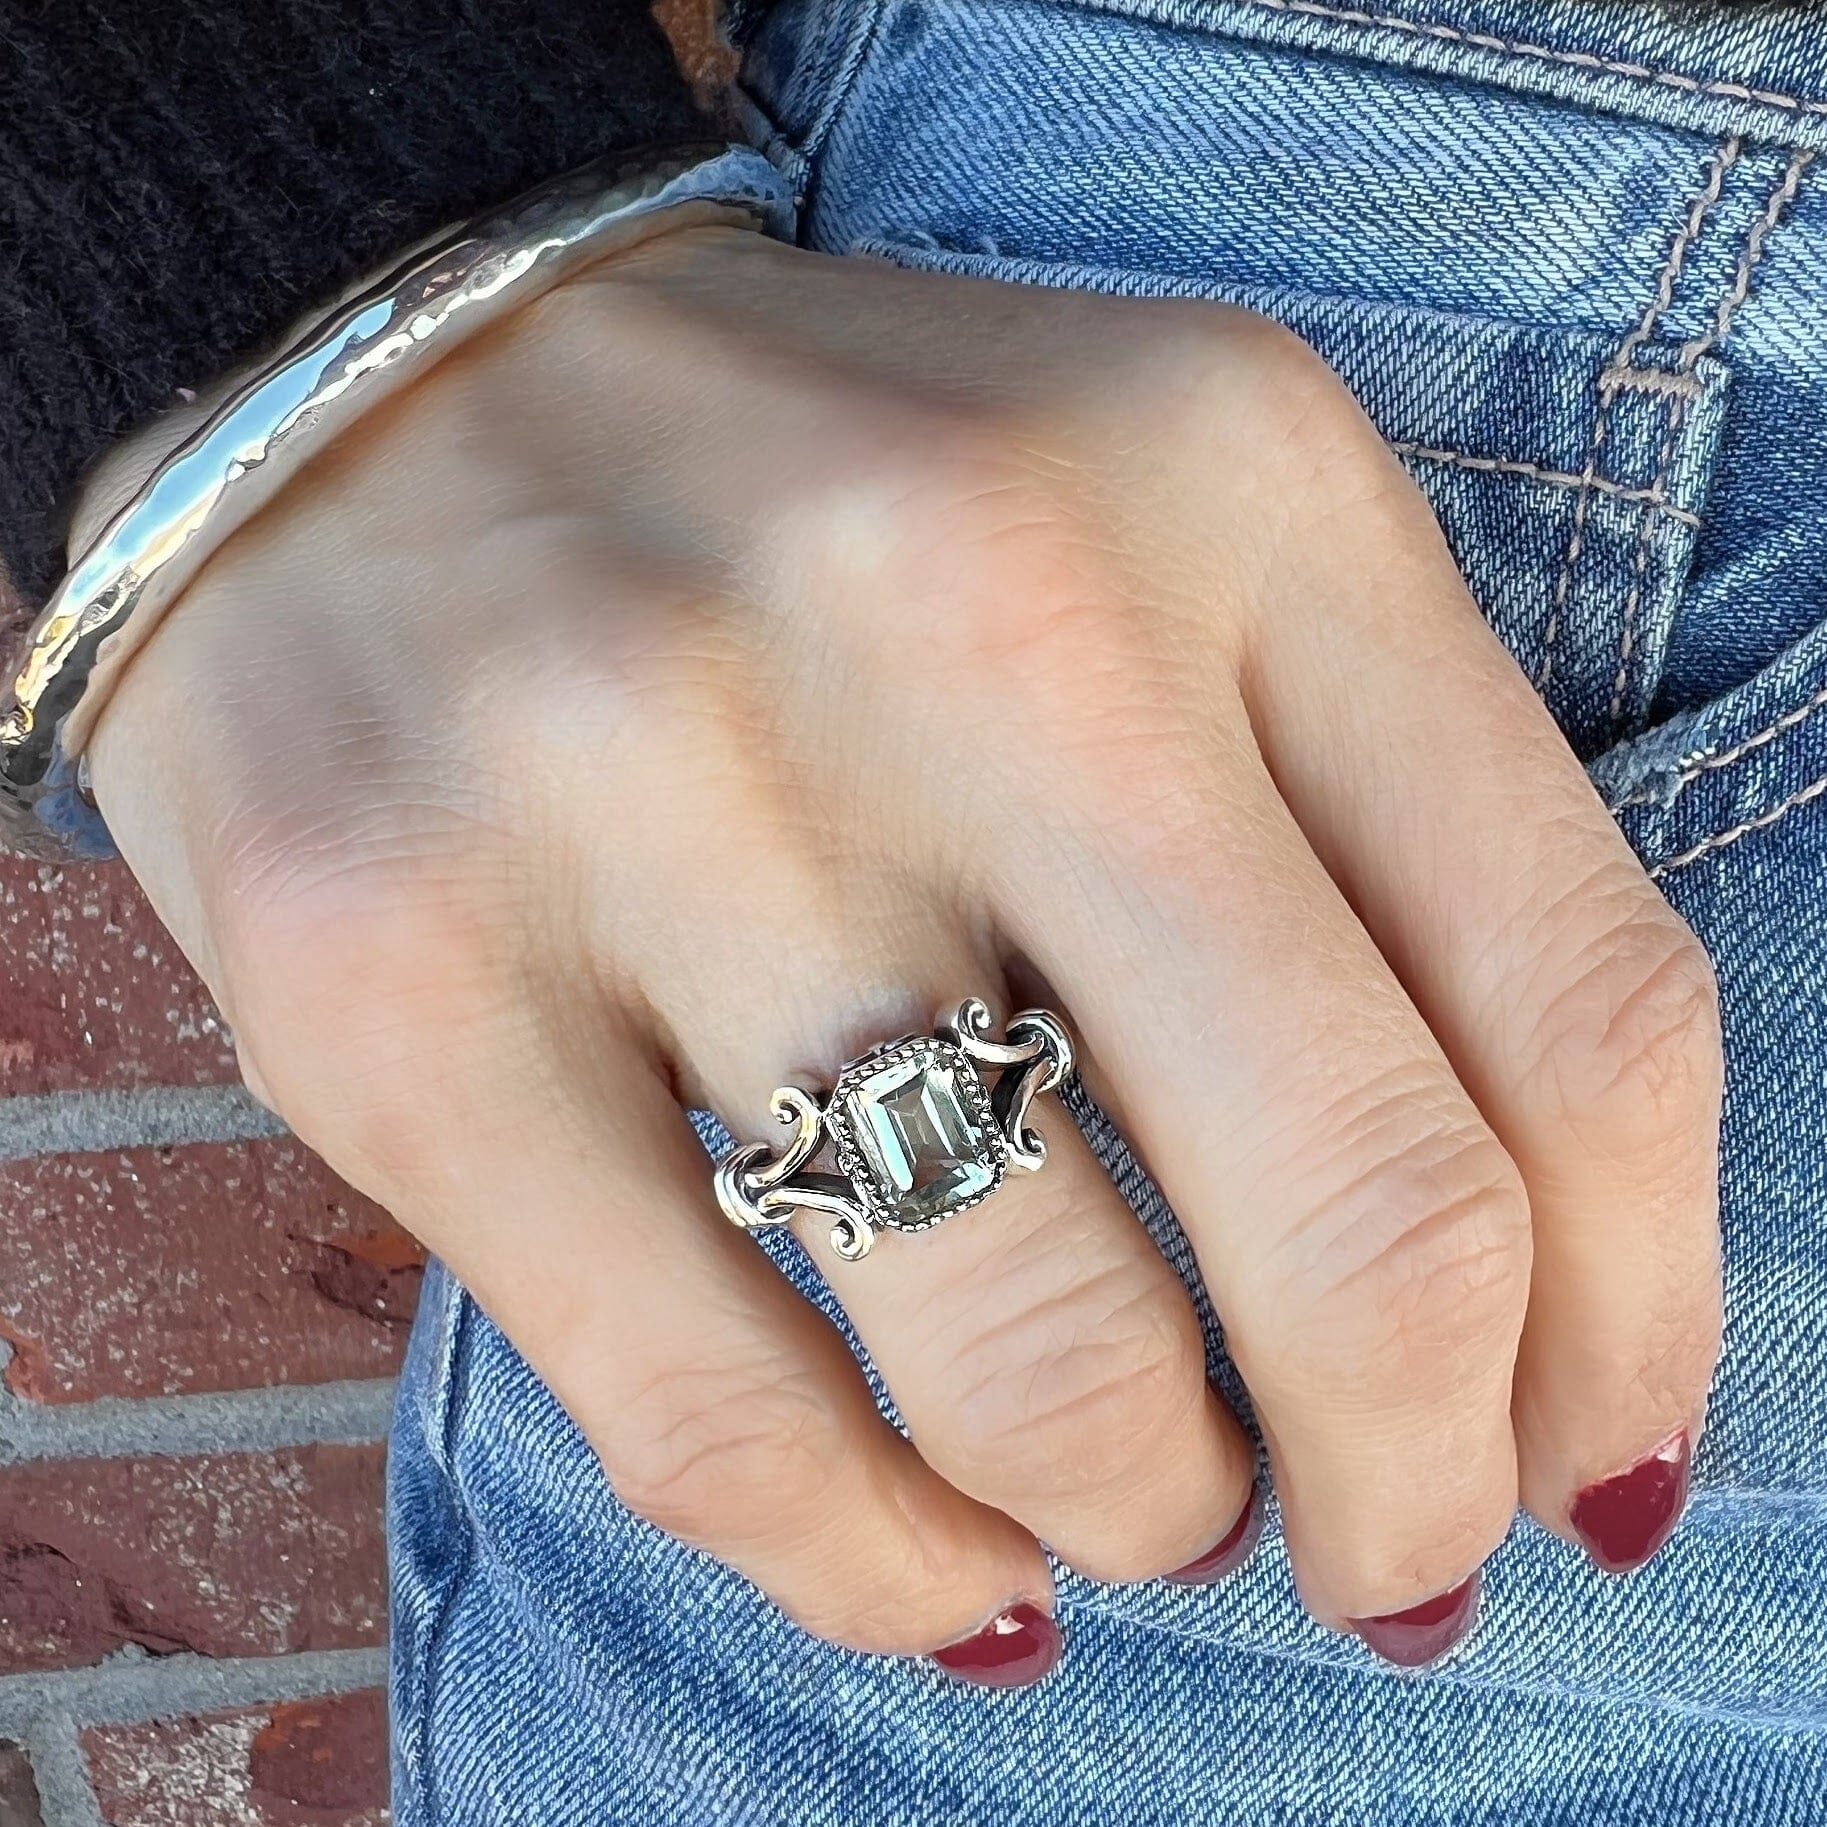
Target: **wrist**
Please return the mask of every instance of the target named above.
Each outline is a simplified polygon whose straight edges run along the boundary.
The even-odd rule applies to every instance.
[[[0,818],[15,844],[42,843],[45,829],[85,850],[106,844],[76,766],[88,734],[121,672],[217,546],[275,497],[324,444],[491,323],[550,291],[559,281],[613,252],[696,221],[730,220],[780,234],[791,226],[791,203],[773,166],[748,148],[700,148],[586,166],[416,249],[405,263],[308,324],[297,342],[228,390],[187,437],[174,427],[133,447],[109,474],[113,490],[154,464],[123,507],[98,528],[34,627],[10,696],[0,699]]]

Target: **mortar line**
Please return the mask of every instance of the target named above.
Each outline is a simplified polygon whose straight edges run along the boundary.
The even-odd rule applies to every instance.
[[[363,1445],[384,1439],[390,1425],[395,1379],[378,1378],[160,1398],[107,1398],[66,1406],[39,1405],[0,1391],[0,1466],[28,1461],[189,1456],[231,1452],[268,1451],[317,1445]]]
[[[76,1722],[68,1714],[55,1713],[36,1720],[16,1735],[31,1765],[44,1827],[106,1827],[87,1769]]]
[[[28,1734],[52,1732],[60,1719],[74,1731],[89,1727],[123,1727],[342,1694],[387,1685],[387,1650],[375,1648],[304,1651],[280,1657],[216,1659],[188,1653],[162,1657],[127,1650],[92,1668],[0,1676],[0,1732],[21,1742]]]
[[[156,1087],[129,1090],[67,1091],[0,1099],[0,1163],[53,1155],[257,1140],[289,1135],[286,1125],[239,1085],[199,1087]]]

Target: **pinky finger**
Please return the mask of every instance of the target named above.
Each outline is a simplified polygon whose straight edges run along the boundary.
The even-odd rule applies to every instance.
[[[841,1337],[748,1239],[716,1216],[704,1150],[658,1073],[630,1048],[603,1067],[594,1059],[590,1109],[550,1085],[519,1085],[505,1095],[526,1108],[502,1111],[500,1079],[490,1079],[476,1126],[450,1116],[450,1167],[433,1196],[394,1207],[434,1247],[553,1389],[599,1454],[617,1496],[639,1516],[744,1573],[809,1633],[867,1653],[933,1656],[953,1674],[992,1685],[1021,1685],[1048,1673],[1060,1654],[1049,1563],[1033,1537],[1000,1512],[971,1500],[944,1481],[878,1413],[859,1367]],[[486,1137],[566,1134],[565,1148],[502,1151]],[[516,1213],[512,1249],[503,1249],[501,1212]]]

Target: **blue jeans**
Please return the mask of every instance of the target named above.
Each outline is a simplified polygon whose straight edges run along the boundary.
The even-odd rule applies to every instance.
[[[1723,1184],[1730,1328],[1689,1518],[1657,1562],[1615,1582],[1525,1522],[1492,1563],[1481,1633],[1441,1672],[1404,1679],[1302,1617],[1275,1525],[1245,1573],[1219,1589],[1060,1583],[1068,1657],[1041,1689],[998,1695],[952,1685],[929,1667],[840,1653],[797,1634],[742,1580],[627,1515],[559,1407],[459,1288],[433,1275],[406,1380],[393,1458],[398,1818],[402,1827],[1031,1827],[1499,1822],[1523,1827],[1827,1821],[1827,455],[1827,156],[1827,20],[1804,6],[1681,23],[1633,0],[788,0],[748,48],[753,132],[798,181],[806,241],[829,251],[1032,284],[1229,299],[1286,320],[1332,361],[1427,492],[1483,610],[1539,687],[1655,878],[1710,948],[1722,980],[1730,1059]]]

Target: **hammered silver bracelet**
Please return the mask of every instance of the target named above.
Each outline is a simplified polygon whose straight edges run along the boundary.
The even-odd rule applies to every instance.
[[[240,385],[166,458],[85,548],[31,627],[25,658],[0,702],[0,846],[28,854],[112,855],[113,847],[83,777],[82,748],[113,683],[211,553],[279,492],[305,461],[375,404],[500,316],[536,298],[581,267],[676,223],[688,205],[790,240],[795,208],[789,184],[762,154],[746,146],[708,144],[616,156],[566,174],[419,248],[399,266],[320,317]]]

